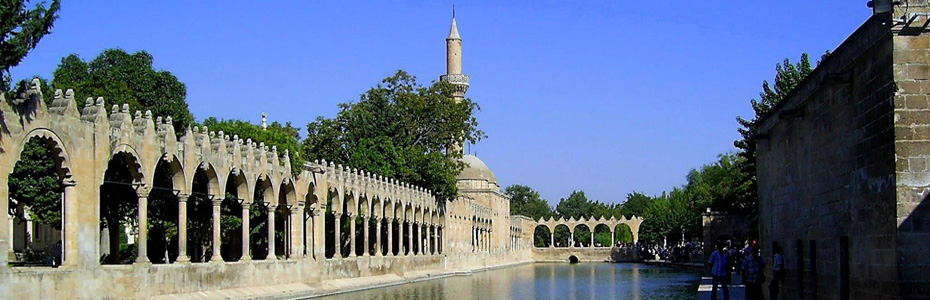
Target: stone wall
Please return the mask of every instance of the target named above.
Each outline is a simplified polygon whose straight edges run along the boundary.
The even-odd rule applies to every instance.
[[[930,293],[929,235],[927,193],[930,182],[927,160],[930,155],[930,111],[928,104],[930,69],[930,38],[922,27],[927,17],[917,16],[916,22],[905,24],[895,23],[890,15],[878,15],[869,19],[849,37],[755,129],[759,137],[757,170],[760,200],[760,232],[765,258],[771,258],[775,243],[784,249],[787,274],[783,292],[786,298],[831,299],[926,299]],[[907,13],[928,12],[927,1],[910,1]],[[905,15],[905,5],[899,5],[894,16]]]

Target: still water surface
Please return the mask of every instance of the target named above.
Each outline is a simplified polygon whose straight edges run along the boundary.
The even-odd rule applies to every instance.
[[[457,276],[369,290],[334,295],[316,299],[337,300],[360,299],[397,300],[403,299],[426,300],[514,299],[630,299],[635,300],[658,299],[667,300],[694,299],[701,274],[696,272],[641,264],[585,263],[577,264],[555,263],[537,263],[476,273],[470,276]]]

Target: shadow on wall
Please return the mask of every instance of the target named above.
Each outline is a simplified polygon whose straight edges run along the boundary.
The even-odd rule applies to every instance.
[[[900,285],[899,290],[907,294],[907,291],[915,291],[919,295],[930,295],[930,274],[930,256],[926,255],[930,250],[930,214],[930,194],[922,199],[916,208],[912,210],[902,223],[898,227],[898,272]]]

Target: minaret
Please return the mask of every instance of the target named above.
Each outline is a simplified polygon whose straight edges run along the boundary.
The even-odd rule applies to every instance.
[[[440,81],[452,83],[455,87],[454,97],[456,101],[460,101],[464,99],[467,90],[469,86],[469,76],[462,74],[462,40],[459,34],[455,18],[455,11],[453,5],[452,18],[452,23],[449,35],[446,39],[447,63],[447,69],[446,74],[440,76]]]

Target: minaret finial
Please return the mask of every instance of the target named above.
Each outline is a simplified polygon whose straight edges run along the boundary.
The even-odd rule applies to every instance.
[[[455,19],[455,6],[453,2],[452,7],[452,18]]]

